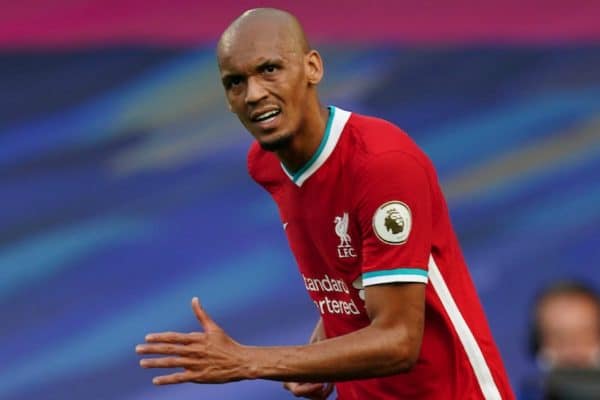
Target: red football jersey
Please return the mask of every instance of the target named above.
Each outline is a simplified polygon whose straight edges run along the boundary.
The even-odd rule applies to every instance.
[[[275,154],[262,150],[256,142],[249,151],[248,164],[250,175],[271,194],[277,204],[286,234],[308,292],[320,314],[328,337],[335,337],[363,328],[370,323],[364,304],[364,286],[397,282],[420,282],[426,284],[425,328],[419,360],[411,371],[387,377],[336,383],[336,389],[340,400],[391,399],[514,399],[509,382],[451,224],[446,204],[432,162],[403,131],[387,121],[351,113],[331,106],[329,120],[320,146],[305,166],[295,173],[288,172]]]

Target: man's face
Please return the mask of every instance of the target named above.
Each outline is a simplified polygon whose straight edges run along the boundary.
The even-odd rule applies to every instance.
[[[290,42],[283,32],[269,32],[265,30],[250,31],[241,40],[239,35],[224,46],[219,53],[219,65],[223,84],[231,111],[237,115],[241,122],[260,144],[264,149],[273,151],[282,148],[290,141],[301,126],[308,86],[305,68],[305,57],[299,47]]]
[[[549,362],[552,367],[576,368],[597,367],[600,355],[600,319],[595,304],[585,296],[570,294],[565,294],[548,298],[541,304],[538,314],[541,339],[541,354]]]

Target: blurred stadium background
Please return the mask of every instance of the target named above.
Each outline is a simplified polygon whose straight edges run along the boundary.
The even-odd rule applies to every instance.
[[[278,383],[260,382],[156,388],[150,384],[153,371],[140,370],[134,348],[148,331],[195,330],[197,326],[188,303],[197,294],[215,319],[236,339],[247,344],[295,344],[305,342],[317,317],[294,266],[274,204],[246,175],[245,154],[251,138],[227,110],[215,63],[214,46],[221,31],[244,9],[266,4],[282,7],[297,14],[325,58],[326,76],[321,92],[327,103],[389,119],[406,129],[425,150],[437,166],[461,242],[515,389],[534,366],[526,351],[528,307],[536,290],[546,283],[562,277],[576,277],[599,286],[600,230],[600,13],[600,1],[411,2],[407,1],[292,2],[210,2],[177,0],[0,1],[0,263],[0,399],[288,399]]]

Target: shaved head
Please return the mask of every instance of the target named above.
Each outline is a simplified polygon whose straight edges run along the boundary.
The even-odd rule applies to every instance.
[[[232,22],[222,35],[218,43],[217,52],[219,59],[223,56],[227,55],[235,47],[237,41],[251,42],[257,37],[268,35],[275,35],[286,45],[287,49],[301,54],[305,54],[309,52],[310,46],[303,29],[296,17],[285,11],[272,8],[256,8],[245,12]]]
[[[323,75],[323,67],[321,57],[318,52],[310,47],[303,29],[297,19],[288,12],[270,8],[260,8],[247,11],[233,21],[221,36],[217,49],[217,57],[222,82],[230,110],[237,115],[241,122],[265,150],[275,151],[292,168],[303,161],[320,142],[329,111],[320,105],[317,87]]]

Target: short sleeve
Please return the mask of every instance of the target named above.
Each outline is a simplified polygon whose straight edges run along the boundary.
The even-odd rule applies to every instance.
[[[359,188],[356,207],[362,240],[362,270],[363,286],[397,282],[417,282],[428,283],[427,268],[431,247],[432,219],[432,206],[431,185],[425,167],[412,155],[401,152],[388,152],[372,158],[363,166],[357,183]]]

